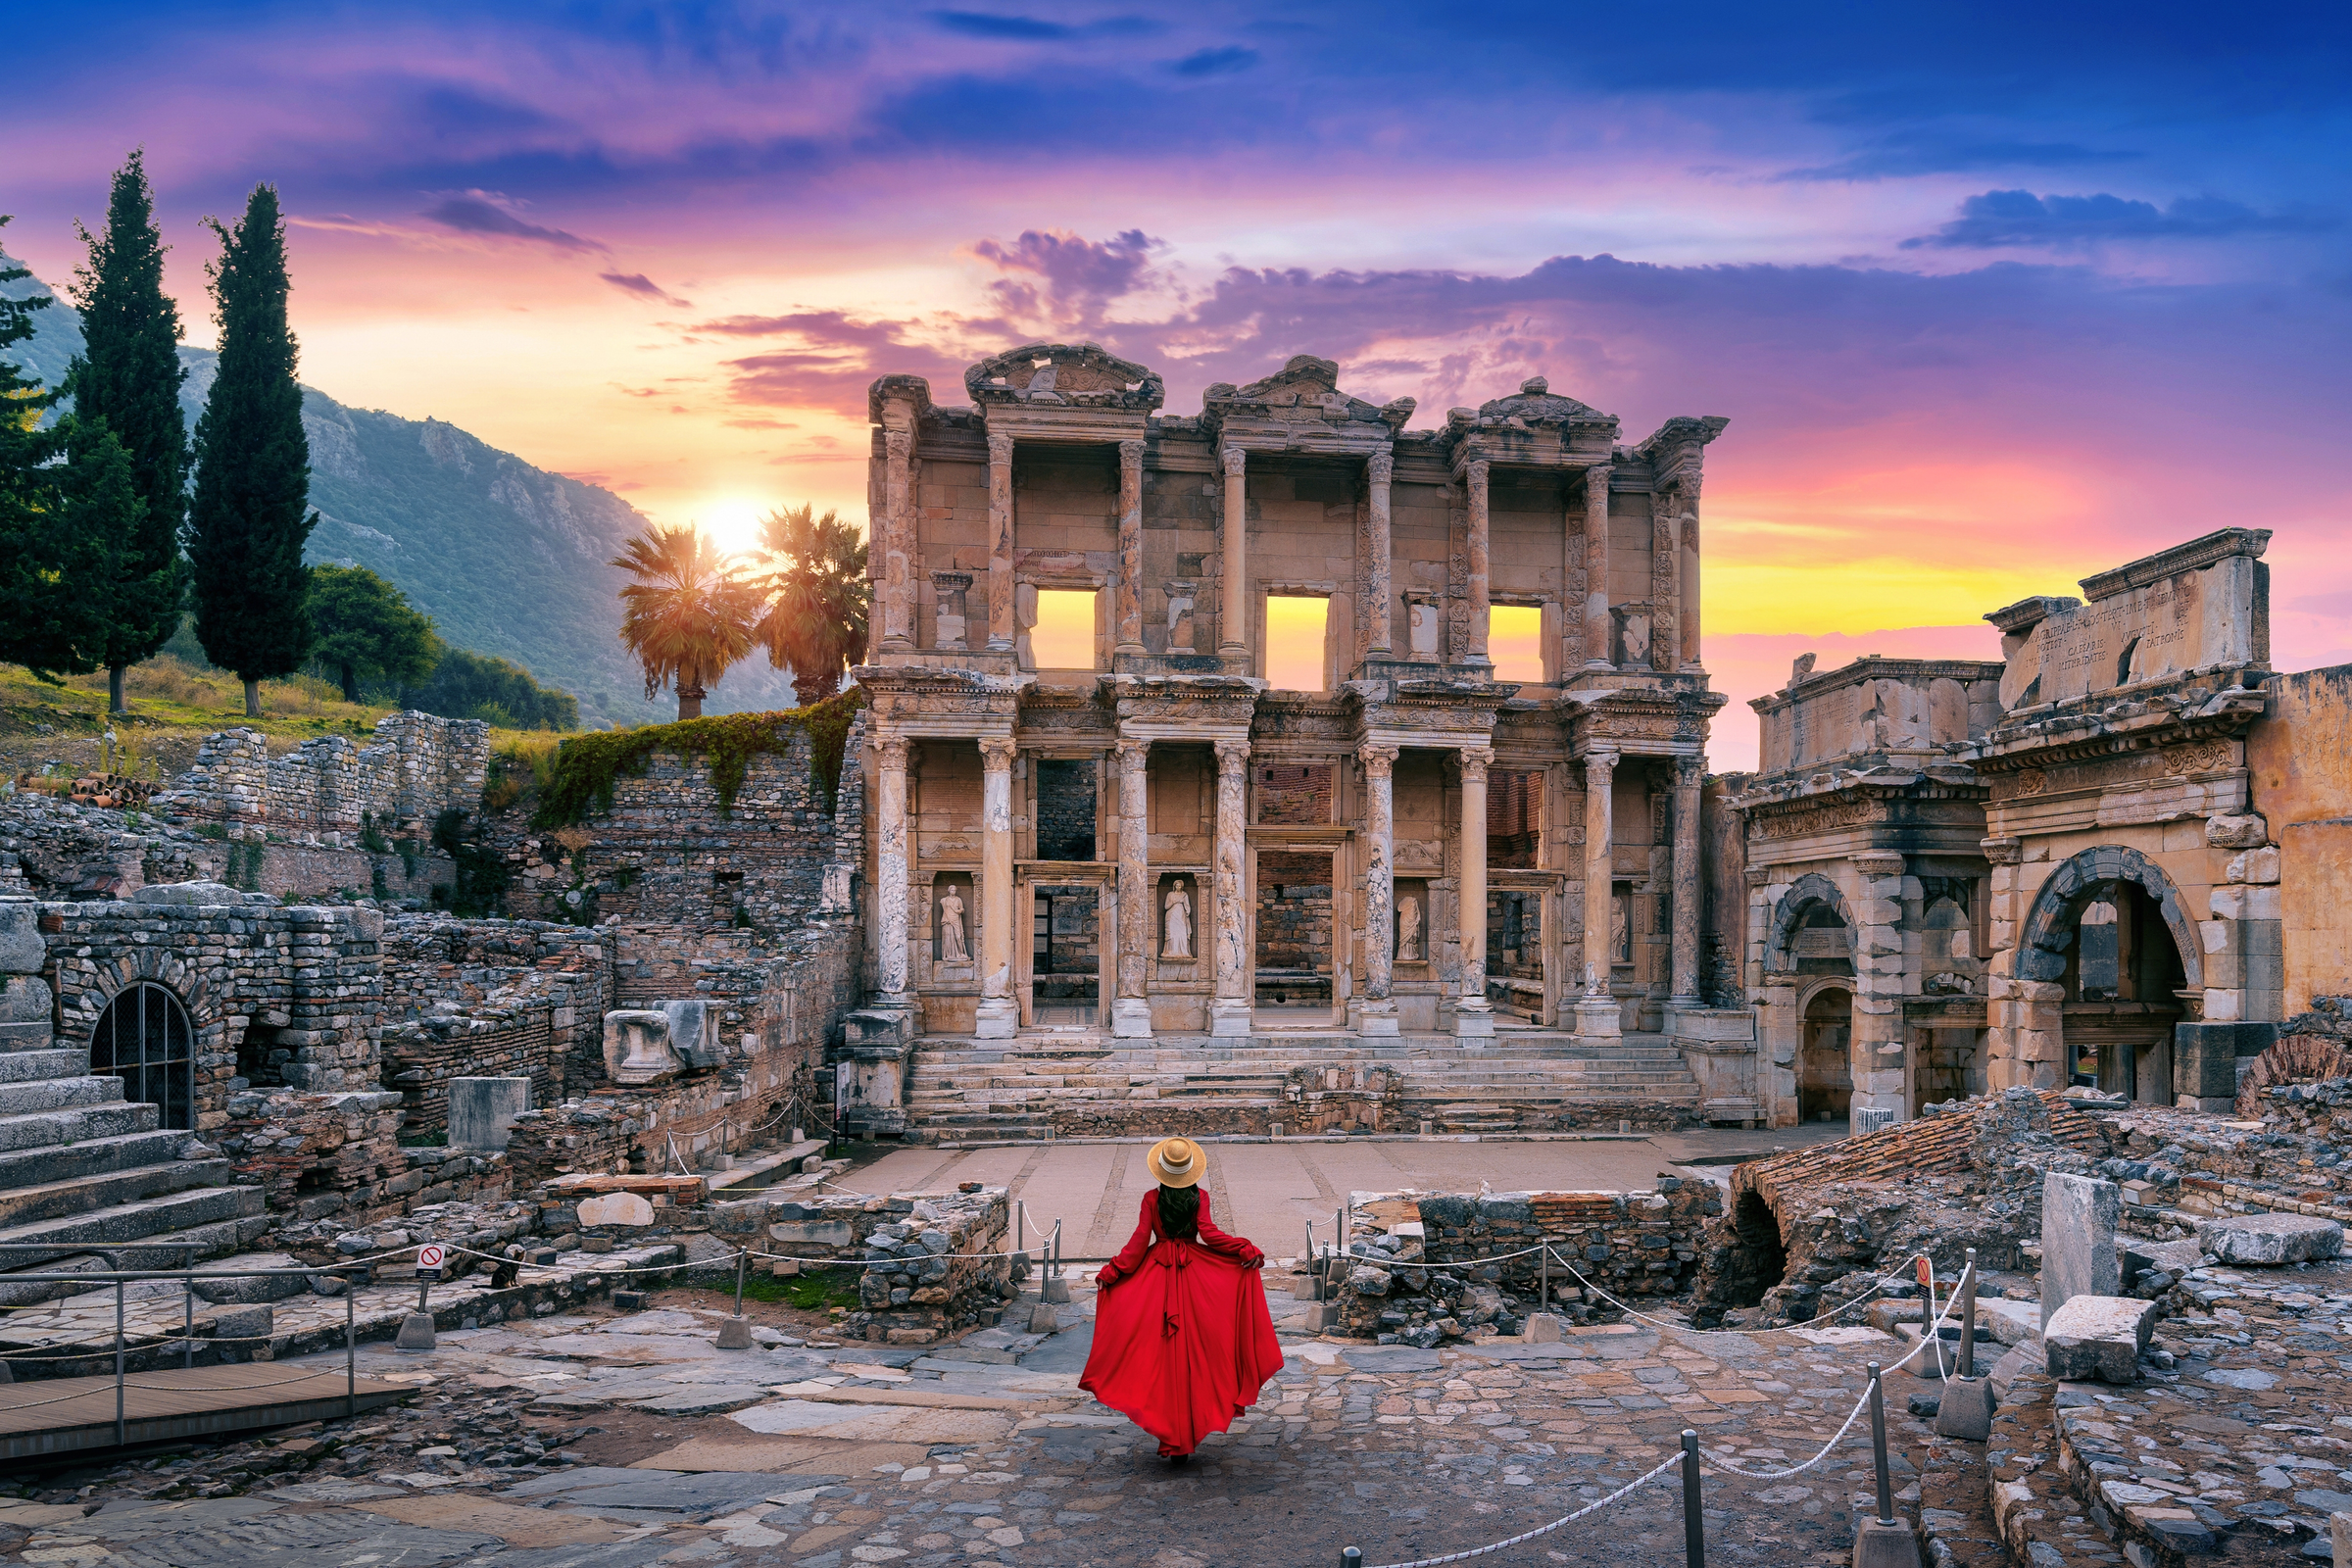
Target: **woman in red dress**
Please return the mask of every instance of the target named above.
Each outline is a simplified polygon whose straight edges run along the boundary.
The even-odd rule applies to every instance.
[[[1217,1230],[1200,1186],[1205,1152],[1190,1140],[1172,1137],[1153,1147],[1147,1160],[1160,1187],[1142,1200],[1138,1228],[1119,1254],[1100,1272],[1095,1340],[1079,1386],[1158,1439],[1160,1455],[1182,1464],[1205,1437],[1228,1429],[1284,1362],[1259,1276],[1265,1256],[1251,1242]]]

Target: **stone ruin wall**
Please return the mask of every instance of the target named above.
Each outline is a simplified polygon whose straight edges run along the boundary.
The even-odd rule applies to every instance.
[[[432,821],[443,810],[478,808],[488,759],[488,725],[409,711],[389,714],[375,725],[373,744],[363,747],[340,735],[307,742],[291,753],[273,757],[259,730],[235,728],[209,736],[186,775],[153,802],[158,812],[186,822],[218,824],[231,840],[261,842],[274,838],[329,849],[361,849],[371,831],[390,837],[428,838]]]
[[[760,1197],[713,1205],[711,1234],[730,1245],[786,1256],[762,1260],[762,1267],[783,1277],[823,1270],[845,1283],[855,1278],[860,1302],[839,1325],[843,1338],[895,1345],[928,1345],[968,1326],[993,1325],[1017,1294],[1023,1260],[1002,1255],[1009,1248],[1010,1204],[1007,1188],[992,1188],[947,1195]]]

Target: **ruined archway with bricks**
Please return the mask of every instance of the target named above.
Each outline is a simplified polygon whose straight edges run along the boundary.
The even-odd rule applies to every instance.
[[[2080,1085],[2135,1101],[2171,1104],[2173,1025],[2194,1012],[2190,996],[2202,988],[2201,952],[2194,925],[2172,878],[2144,855],[2118,845],[2083,851],[2060,864],[2042,884],[2023,924],[2014,968],[2022,1007],[2033,1014],[2022,1026],[2055,1033],[2058,1042],[2057,1086]]]

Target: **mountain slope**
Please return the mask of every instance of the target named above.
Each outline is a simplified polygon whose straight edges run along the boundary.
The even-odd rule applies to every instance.
[[[351,408],[306,385],[303,416],[311,450],[311,503],[321,514],[305,554],[310,561],[368,565],[401,588],[455,646],[511,660],[580,699],[583,725],[660,721],[674,715],[674,701],[644,702],[641,676],[616,640],[622,573],[606,564],[648,519],[606,489],[538,468],[446,422]],[[36,316],[37,335],[9,351],[28,374],[54,386],[82,345],[78,318],[62,297]],[[712,689],[708,710],[717,712],[792,706],[789,681],[758,653]],[[183,348],[183,407],[191,433],[218,365],[213,351]],[[19,296],[54,292],[27,278],[5,288]]]

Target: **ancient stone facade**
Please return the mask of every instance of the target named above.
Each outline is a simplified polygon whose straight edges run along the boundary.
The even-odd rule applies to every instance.
[[[1492,1036],[1499,1008],[1539,1027],[1607,1040],[1703,1010],[1698,819],[1707,721],[1720,705],[1699,662],[1699,501],[1703,453],[1726,421],[1678,417],[1639,444],[1619,445],[1617,420],[1535,381],[1429,430],[1405,431],[1410,400],[1375,407],[1339,389],[1335,365],[1304,355],[1250,386],[1212,385],[1198,416],[1163,416],[1159,376],[1091,345],[1036,344],[971,366],[962,408],[938,405],[922,378],[889,375],[872,386],[873,646],[856,677],[868,693],[872,1008],[913,1035],[998,1041],[1040,1024],[1039,955],[1061,956],[1036,929],[1041,888],[1097,902],[1094,984],[1071,1020],[1067,984],[1050,986],[1055,1017],[1118,1039],[1254,1035],[1278,1024],[1365,1036]],[[1270,624],[1310,624],[1320,613],[1322,654],[1281,690],[1270,662]],[[1497,606],[1539,628],[1536,665],[1498,680],[1489,639]]]
[[[406,710],[388,715],[375,726],[374,743],[361,748],[340,735],[308,742],[289,755],[270,757],[262,731],[238,728],[209,736],[188,773],[153,803],[157,810],[185,822],[218,824],[234,840],[281,839],[333,849],[359,849],[369,836],[425,838],[435,817],[444,809],[478,809],[488,758],[488,725]]]
[[[1763,727],[1762,773],[1725,781],[1744,830],[1746,991],[1762,1027],[1757,1095],[1775,1125],[1852,1107],[1884,1120],[1985,1089],[2081,1085],[2138,1102],[2226,1110],[2237,1093],[2237,1065],[2269,1046],[2279,1021],[2347,987],[2347,735],[2352,733],[2352,677],[2339,668],[2285,675],[2269,668],[2267,531],[2230,527],[2082,580],[2084,599],[2035,597],[1988,613],[2005,657],[1996,662],[1868,660],[1819,675],[1801,659],[1788,689],[1755,703]]]

